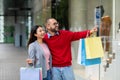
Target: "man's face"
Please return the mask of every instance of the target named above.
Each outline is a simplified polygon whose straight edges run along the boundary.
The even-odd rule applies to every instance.
[[[59,23],[54,19],[49,19],[48,24],[47,22],[47,27],[48,31],[53,32],[57,32],[59,27]]]

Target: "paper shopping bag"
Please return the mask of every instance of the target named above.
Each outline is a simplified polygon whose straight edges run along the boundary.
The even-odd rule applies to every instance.
[[[77,63],[84,66],[88,66],[98,64],[102,63],[101,62],[101,58],[87,59],[86,58],[86,54],[85,43],[85,39],[80,39],[79,43],[79,47],[78,50],[79,48],[78,53],[78,59]]]
[[[42,80],[42,69],[40,68],[33,68],[21,67],[20,70],[20,80]]]
[[[81,61],[82,57],[81,59],[82,50],[81,52],[82,44],[82,39],[80,39],[79,42],[78,50],[78,54],[77,63],[80,64],[81,64]]]
[[[105,56],[104,55],[104,50],[102,46],[102,42],[100,37],[88,37],[90,38],[85,38],[85,43],[86,51],[86,55],[87,59],[97,58]]]

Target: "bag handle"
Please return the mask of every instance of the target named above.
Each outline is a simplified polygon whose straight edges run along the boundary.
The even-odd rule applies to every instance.
[[[91,34],[90,37],[96,37],[97,33],[95,32]]]
[[[91,34],[90,35],[89,37],[89,32],[88,30],[86,37],[87,38],[92,37],[96,37],[97,33],[95,32]]]

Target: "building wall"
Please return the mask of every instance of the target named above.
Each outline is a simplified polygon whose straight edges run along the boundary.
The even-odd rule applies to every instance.
[[[33,23],[34,25],[37,24],[43,25],[45,20],[47,19],[45,18],[51,17],[51,0],[35,0],[33,6],[34,6],[33,9],[34,7],[33,12],[33,16],[34,22]]]

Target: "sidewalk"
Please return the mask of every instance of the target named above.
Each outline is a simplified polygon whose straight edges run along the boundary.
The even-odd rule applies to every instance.
[[[21,66],[26,66],[25,59],[27,58],[27,54],[25,49],[23,48],[15,48],[13,44],[0,44],[0,80],[20,80],[19,77],[19,70]]]

